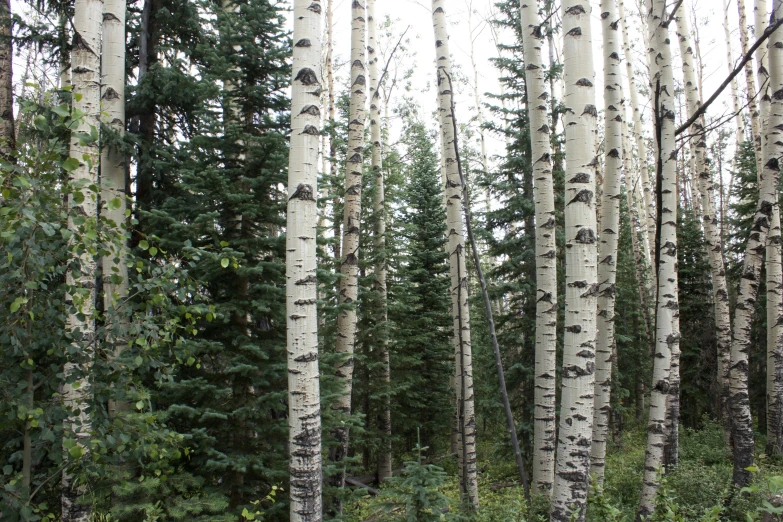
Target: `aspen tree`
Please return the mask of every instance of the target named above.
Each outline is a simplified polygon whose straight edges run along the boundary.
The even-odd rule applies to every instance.
[[[741,105],[739,100],[738,83],[735,77],[731,81],[731,94],[735,116],[734,118],[736,126],[736,138],[738,144],[742,144],[745,138],[744,133],[744,128]],[[723,25],[726,48],[726,63],[729,73],[732,71],[734,62],[732,55],[731,40],[731,33],[728,15],[728,0],[723,0]]]
[[[698,176],[698,185],[701,196],[701,205],[705,242],[711,268],[715,321],[715,327],[718,363],[718,381],[721,407],[725,409],[728,402],[728,390],[727,381],[731,347],[731,320],[721,238],[718,226],[718,218],[714,205],[715,197],[713,180],[706,158],[707,146],[704,121],[703,117],[694,122],[690,132],[695,136],[692,147],[695,169],[691,176]],[[682,10],[676,18],[679,44],[683,70],[687,108],[688,114],[694,114],[701,105],[701,99],[696,80],[693,50],[690,37],[690,29],[685,11]]]
[[[326,23],[327,47],[326,54],[328,105],[327,113],[329,122],[334,122],[336,117],[336,98],[334,76],[334,61],[333,57],[334,41],[333,6],[334,0],[327,0]],[[332,204],[333,222],[332,226],[334,235],[333,253],[335,259],[340,259],[341,255],[341,244],[340,237],[341,225],[337,211],[338,203],[338,196],[332,193]],[[328,139],[329,145],[329,167],[330,181],[333,177],[336,159],[336,149],[334,141],[331,134]]]
[[[745,65],[744,69],[747,87],[748,109],[750,113],[751,121],[751,130],[756,162],[757,173],[758,177],[763,169],[762,158],[761,128],[759,108],[756,99],[757,92],[752,60],[749,60]],[[741,48],[741,53],[743,56],[747,54],[749,49],[747,20],[745,2],[744,0],[737,0],[737,4],[739,15],[739,32]]]
[[[536,275],[537,291],[536,306],[534,446],[533,465],[533,484],[539,492],[550,494],[553,485],[556,442],[556,384],[557,296],[555,224],[555,212],[550,129],[548,115],[549,99],[541,50],[544,42],[542,28],[538,18],[538,6],[536,0],[520,0],[520,18],[524,36],[523,47],[529,113],[529,122],[532,154],[534,159],[534,195],[536,215]]]
[[[639,181],[643,195],[644,211],[644,224],[647,234],[642,245],[645,258],[650,268],[647,278],[649,301],[654,301],[656,282],[656,275],[652,269],[652,250],[655,244],[656,230],[656,215],[655,204],[652,197],[652,187],[647,160],[648,155],[646,142],[642,132],[643,126],[641,107],[639,101],[630,43],[623,2],[619,1],[618,9],[623,36],[623,47],[630,98],[630,108],[632,112],[633,124],[632,128],[637,150],[639,166]]]
[[[294,0],[293,62],[291,140],[289,165],[286,249],[286,301],[289,404],[290,498],[290,521],[295,522],[319,522],[322,518],[321,424],[318,357],[317,286],[316,266],[317,244],[317,160],[319,144],[320,98],[321,10],[320,0]]]
[[[375,8],[376,0],[368,0],[367,5],[369,78],[370,82],[370,120],[372,151],[372,170],[375,181],[374,205],[373,212],[375,217],[374,244],[378,258],[375,269],[375,286],[380,298],[381,309],[378,315],[378,321],[382,323],[380,344],[381,358],[381,381],[385,389],[382,398],[382,406],[379,418],[380,430],[383,435],[382,446],[379,454],[377,466],[378,481],[382,481],[392,476],[391,407],[388,389],[390,382],[390,363],[388,342],[387,319],[387,275],[385,250],[386,246],[386,232],[382,140],[381,123],[378,60],[376,49],[377,43],[377,27],[375,19]]]
[[[613,351],[615,346],[614,325],[615,294],[618,242],[620,227],[620,201],[621,195],[620,180],[623,164],[623,152],[624,114],[620,49],[619,18],[616,0],[601,0],[604,66],[605,146],[602,213],[599,228],[598,282],[597,325],[598,333],[596,347],[595,400],[591,456],[591,471],[599,483],[603,482],[606,453],[606,443],[611,405],[610,399],[612,378]]]
[[[783,408],[781,408],[781,392],[783,392],[783,383],[779,382],[783,377],[783,329],[780,324],[783,314],[783,268],[782,263],[780,211],[779,206],[773,207],[765,254],[767,301],[767,349],[766,353],[767,365],[766,379],[767,399],[766,417],[767,431],[767,441],[766,450],[767,454],[778,454],[783,452],[783,441],[780,434],[783,429]],[[764,46],[756,52],[757,74],[758,83],[762,90],[760,101],[762,164],[766,164],[768,160],[766,143],[771,101],[769,93],[768,50]],[[760,39],[768,27],[767,4],[766,0],[754,0],[754,26],[756,39]]]
[[[12,62],[13,54],[12,31],[12,16],[10,0],[1,0],[0,5],[0,155],[8,158],[11,151],[15,149],[16,140],[15,133],[15,122],[13,114],[13,85]]]
[[[781,292],[780,273],[781,250],[779,205],[774,205],[771,216],[772,220],[767,245],[767,271],[776,270],[776,278],[773,284],[768,276],[767,285],[774,284],[775,291],[775,308],[768,302],[768,323],[773,322],[772,339],[768,338],[767,357],[767,433],[768,439],[767,452],[771,454],[783,454],[783,385],[783,328],[780,323],[781,319]],[[770,37],[767,54],[769,77],[769,107],[766,117],[765,137],[763,141],[764,149],[765,173],[775,177],[779,175],[780,159],[783,154],[781,139],[783,124],[783,35],[778,28]],[[772,20],[776,22],[783,17],[783,3],[779,0],[774,0]],[[773,202],[778,203],[777,191]],[[772,183],[777,187],[777,178]],[[771,290],[768,286],[768,297]],[[775,260],[773,264],[771,255]]]
[[[118,306],[118,300],[124,298],[127,293],[128,285],[127,249],[125,242],[125,224],[127,203],[125,180],[125,158],[117,149],[104,146],[101,156],[101,199],[108,204],[103,212],[105,218],[123,234],[123,241],[119,249],[103,258],[104,310],[109,310]],[[125,21],[126,9],[125,0],[104,0],[103,42],[101,58],[102,84],[101,100],[108,124],[116,133],[123,134],[125,127]],[[124,406],[113,401],[109,403],[110,416]],[[119,353],[119,346],[114,350]],[[119,283],[113,283],[119,279]]]
[[[648,53],[652,73],[653,95],[657,102],[653,108],[656,122],[657,145],[656,166],[660,182],[659,234],[660,244],[658,255],[656,342],[647,434],[647,446],[639,516],[648,516],[654,511],[655,501],[664,454],[664,448],[668,433],[670,389],[678,382],[676,357],[678,357],[680,340],[677,259],[677,221],[678,195],[676,175],[675,109],[674,88],[669,32],[669,18],[673,14],[667,12],[664,0],[653,0],[646,3],[650,47]]]
[[[591,4],[578,0],[565,0],[562,5],[565,106],[566,157],[565,180],[566,300],[564,345],[562,375],[562,396],[555,479],[552,501],[551,519],[557,521],[573,520],[572,510],[579,521],[584,520],[588,488],[594,403],[596,319],[596,304],[599,287],[597,276],[595,169],[598,162],[595,152],[597,113],[595,102],[594,72],[590,20]]]
[[[348,146],[345,176],[345,190],[342,247],[340,270],[342,277],[339,284],[338,303],[346,307],[338,314],[336,352],[344,357],[335,371],[343,389],[335,407],[348,416],[351,412],[351,402],[357,320],[356,304],[358,300],[359,244],[360,227],[364,140],[367,95],[366,40],[366,8],[362,0],[353,0],[351,7],[352,24],[351,45],[351,85],[348,134]],[[334,455],[335,462],[342,463],[348,451],[349,433],[347,428],[340,426],[334,431],[339,444]],[[345,473],[344,468],[339,474],[339,486],[343,485]]]
[[[79,165],[69,173],[73,191],[69,198],[70,215],[67,228],[80,236],[96,223],[98,195],[89,187],[97,186],[100,153],[98,140],[84,142],[77,136],[82,133],[91,134],[100,129],[100,64],[103,5],[103,0],[77,0],[74,5],[73,29],[74,33],[71,63],[73,94],[73,110],[85,115],[79,121],[70,143],[70,158]],[[73,338],[68,359],[64,366],[63,403],[69,414],[64,423],[64,443],[74,446],[64,448],[65,455],[89,457],[92,426],[90,373],[95,352],[95,293],[96,261],[86,248],[79,248],[74,245],[74,256],[79,268],[68,270],[67,283],[70,290],[65,300],[74,308],[67,317],[66,330]],[[77,483],[67,467],[62,474],[62,522],[87,522],[92,517],[92,505],[81,498],[87,491],[86,485]]]
[[[457,137],[452,95],[453,90],[445,5],[445,0],[432,0],[432,13],[435,42],[442,146],[446,176],[445,193],[447,216],[447,249],[450,265],[455,344],[457,349],[456,358],[457,373],[455,386],[457,398],[460,466],[461,474],[461,492],[467,504],[474,509],[479,507],[476,461],[476,427],[473,386],[473,375],[468,298],[467,269],[465,262],[465,234],[463,224],[462,183],[458,169],[456,154]]]

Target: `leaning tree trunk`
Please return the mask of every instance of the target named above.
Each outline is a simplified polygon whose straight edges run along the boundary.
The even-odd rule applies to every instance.
[[[387,322],[387,289],[386,246],[386,223],[383,168],[382,161],[382,142],[379,83],[378,58],[375,47],[377,46],[377,26],[375,20],[375,0],[368,0],[367,6],[369,33],[368,57],[370,84],[370,119],[372,150],[372,170],[375,181],[375,186],[373,215],[375,219],[374,244],[376,251],[375,284],[379,299],[378,323],[381,327],[379,344],[381,364],[382,407],[379,416],[379,426],[383,437],[377,463],[378,482],[382,482],[392,476],[392,443],[391,408],[389,392],[390,380],[390,365]]]
[[[672,397],[672,392],[677,393],[678,372],[676,360],[678,356],[680,337],[679,329],[677,251],[677,225],[678,195],[676,175],[675,109],[674,88],[668,21],[669,14],[666,10],[664,0],[654,0],[646,3],[650,42],[649,57],[653,70],[652,82],[653,86],[655,127],[657,137],[656,166],[658,182],[658,212],[659,226],[657,314],[656,323],[656,347],[647,433],[647,446],[639,516],[648,516],[654,511],[667,434],[667,424],[672,422],[667,405]]]
[[[473,375],[468,298],[467,269],[465,262],[465,236],[463,222],[462,187],[456,157],[456,141],[451,84],[451,68],[446,16],[444,8],[446,0],[432,0],[432,14],[435,39],[441,133],[446,173],[446,194],[448,241],[447,246],[450,262],[453,320],[457,351],[456,360],[458,372],[456,380],[457,398],[460,466],[461,472],[461,492],[467,504],[474,509],[479,507],[476,461],[476,427],[473,386]]]
[[[13,86],[12,63],[13,54],[12,33],[12,16],[10,0],[2,0],[0,4],[0,155],[6,159],[10,158],[10,154],[15,148],[16,143],[15,130],[15,122],[13,114]]]
[[[318,357],[317,288],[317,163],[319,144],[320,101],[321,25],[321,12],[319,0],[294,0],[293,63],[291,138],[289,165],[286,249],[286,308],[287,328],[290,476],[290,521],[295,522],[318,522],[322,520],[321,422]]]
[[[656,284],[656,275],[652,269],[653,249],[655,245],[656,231],[656,209],[653,197],[653,187],[650,178],[647,160],[647,146],[643,133],[642,108],[639,101],[638,92],[629,35],[625,15],[623,2],[619,2],[618,10],[623,34],[623,47],[627,76],[629,84],[630,101],[633,118],[633,133],[637,148],[641,188],[644,196],[645,221],[647,236],[643,245],[645,257],[651,269],[648,275],[648,295],[654,300]]]
[[[77,137],[82,133],[91,134],[91,128],[100,129],[100,93],[101,77],[100,66],[103,0],[75,0],[73,21],[74,41],[71,59],[72,68],[73,110],[84,114],[71,138],[69,157],[79,163],[70,173],[71,191],[68,203],[70,210],[68,227],[75,237],[86,240],[85,227],[97,220],[97,200],[89,187],[97,185],[100,153],[98,141],[86,142]],[[73,349],[64,366],[63,402],[68,415],[64,422],[65,457],[82,453],[84,459],[89,459],[92,426],[91,401],[92,388],[89,376],[95,352],[95,298],[96,262],[89,248],[82,248],[74,260],[76,267],[68,271],[66,301],[69,305],[66,329],[72,337]],[[86,484],[76,482],[69,466],[63,471],[61,497],[63,522],[87,522],[92,517],[92,504],[82,497],[89,491]],[[79,453],[68,447],[74,441]]]
[[[538,492],[549,495],[553,487],[556,440],[556,380],[557,302],[557,277],[555,218],[551,139],[547,102],[549,98],[541,49],[544,42],[542,30],[538,17],[538,4],[533,0],[520,0],[520,15],[523,34],[523,47],[527,96],[531,102],[528,108],[532,155],[535,159],[533,166],[536,220],[536,279],[537,283],[535,345],[535,395],[533,461],[533,484]]]
[[[695,122],[689,132],[694,136],[692,148],[694,156],[695,171],[691,174],[699,178],[698,185],[701,196],[702,218],[706,247],[710,262],[712,279],[719,380],[718,381],[721,408],[724,412],[728,404],[728,374],[731,346],[731,321],[726,278],[718,219],[714,205],[715,198],[713,181],[706,156],[707,144],[704,117]],[[690,29],[684,9],[677,17],[677,29],[683,69],[687,110],[689,114],[694,114],[701,105],[694,64],[695,59],[691,43]]]
[[[615,0],[601,0],[601,13],[603,40],[604,66],[605,147],[602,212],[599,229],[598,282],[597,325],[595,393],[591,457],[591,471],[599,483],[603,483],[607,440],[611,408],[611,392],[613,353],[615,346],[614,314],[618,243],[620,228],[620,201],[621,195],[620,180],[623,164],[623,152],[624,114],[620,50],[619,17]]]
[[[101,157],[101,200],[107,204],[101,213],[121,239],[118,248],[103,258],[104,311],[114,310],[115,315],[125,313],[121,310],[120,300],[126,297],[128,289],[128,277],[125,214],[127,208],[125,166],[125,158],[118,147],[104,146]],[[121,136],[125,129],[125,25],[126,5],[125,0],[105,0],[103,19],[103,45],[101,57],[101,66],[103,79],[101,101],[110,127]],[[109,415],[113,416],[127,405],[111,400],[109,404]],[[114,339],[114,352],[117,356],[122,348],[121,339]],[[128,322],[123,320],[121,324]]]
[[[781,294],[783,290],[781,283],[781,239],[779,206],[775,205],[772,210],[771,223],[767,245],[767,284],[774,285],[775,307],[771,306],[770,301],[772,290],[768,285],[768,325],[773,322],[774,327],[768,340],[767,355],[767,398],[767,433],[768,439],[767,454],[783,454],[783,324]],[[781,134],[783,134],[783,36],[779,29],[770,36],[767,55],[769,75],[769,106],[766,116],[764,147],[765,173],[775,174],[779,172],[781,153]],[[772,20],[777,21],[783,16],[783,9],[780,0],[775,0]],[[774,270],[775,277],[773,282],[769,274]],[[776,193],[774,202],[779,201]],[[775,188],[777,183],[773,181]]]
[[[566,301],[562,380],[562,396],[555,480],[552,501],[551,519],[557,521],[573,520],[572,511],[580,522],[584,520],[588,490],[594,406],[596,315],[596,303],[599,290],[597,270],[595,178],[595,168],[598,162],[595,153],[597,114],[595,103],[594,75],[590,20],[591,4],[577,0],[566,0],[562,4],[564,41],[563,45],[565,96],[566,161],[565,176]]]
[[[342,390],[334,408],[350,416],[357,318],[356,306],[358,301],[359,249],[364,141],[367,93],[366,62],[366,5],[360,0],[354,0],[351,5],[352,21],[351,48],[351,91],[350,98],[347,159],[345,171],[342,252],[340,271],[343,276],[340,280],[338,302],[343,308],[337,316],[337,333],[336,352],[343,357],[337,367],[336,374]],[[347,427],[343,426],[334,429],[338,445],[332,457],[340,469],[335,481],[335,486],[344,487],[345,471],[343,461],[348,452],[349,434]]]

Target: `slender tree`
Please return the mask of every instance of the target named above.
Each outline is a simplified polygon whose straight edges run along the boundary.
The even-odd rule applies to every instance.
[[[602,216],[599,226],[598,282],[599,290],[597,307],[598,329],[596,349],[595,402],[591,456],[591,471],[599,482],[603,482],[611,401],[612,369],[615,344],[615,288],[620,227],[620,202],[621,194],[620,181],[623,165],[624,112],[620,50],[619,18],[616,0],[602,0],[601,4],[604,62],[605,141]]]
[[[774,205],[771,214],[771,223],[766,252],[767,260],[768,322],[767,357],[767,452],[771,454],[783,454],[783,327],[780,323],[783,318],[781,296],[783,289],[780,278],[781,274],[781,238],[779,205]],[[783,34],[778,30],[771,35],[768,47],[769,95],[765,95],[769,100],[763,144],[765,174],[774,178],[772,182],[777,188],[777,176],[779,176],[780,160],[783,150],[781,139],[783,132],[783,71]],[[783,17],[783,6],[779,0],[774,0],[772,20],[776,22]],[[762,9],[765,4],[757,2],[757,9]],[[776,190],[774,202],[779,202]],[[768,274],[775,271],[774,278]]]
[[[745,65],[744,69],[747,89],[746,93],[747,97],[747,104],[750,115],[751,123],[751,131],[756,157],[757,172],[760,177],[763,168],[762,159],[761,125],[759,107],[756,99],[758,94],[755,76],[753,70],[753,63],[750,59]],[[743,56],[747,54],[750,46],[748,34],[748,29],[746,11],[746,5],[744,0],[737,0],[737,5],[739,16],[739,31],[741,50]]]
[[[623,2],[619,2],[618,10],[623,34],[623,48],[630,95],[630,106],[633,122],[632,131],[637,150],[638,158],[639,182],[643,195],[644,219],[643,224],[646,234],[642,244],[644,254],[649,270],[647,279],[649,302],[654,300],[656,275],[652,269],[653,261],[652,251],[655,245],[656,229],[656,217],[655,203],[652,196],[653,190],[649,175],[647,146],[643,131],[642,108],[640,104],[631,48]]]
[[[359,263],[359,243],[361,216],[362,179],[364,162],[364,139],[367,95],[366,36],[366,7],[362,0],[354,0],[351,5],[352,26],[351,41],[351,86],[349,116],[347,160],[345,170],[345,192],[342,246],[342,256],[340,262],[341,279],[339,285],[338,303],[343,306],[337,317],[337,336],[336,351],[343,356],[337,367],[337,378],[341,383],[342,391],[335,408],[347,415],[351,413],[351,402],[355,344],[356,340]],[[339,444],[334,455],[334,461],[341,464],[348,452],[349,434],[347,427],[341,426],[334,431]],[[343,486],[346,471],[342,469],[336,485]]]
[[[377,320],[381,326],[379,344],[381,364],[381,384],[384,388],[381,411],[379,415],[380,428],[383,438],[377,465],[378,480],[382,481],[392,476],[392,433],[390,397],[388,391],[390,383],[390,368],[388,330],[386,325],[388,318],[387,293],[386,238],[386,223],[383,160],[383,149],[381,124],[378,59],[376,48],[378,44],[377,27],[375,16],[376,0],[368,0],[367,6],[368,40],[368,55],[370,86],[370,119],[372,154],[372,170],[375,182],[374,203],[373,213],[375,218],[374,243],[377,259],[375,269],[375,287],[380,299],[380,307]]]
[[[473,373],[468,295],[468,280],[465,253],[465,234],[463,225],[462,184],[456,158],[456,126],[454,120],[452,79],[445,5],[445,0],[432,0],[432,15],[435,38],[438,95],[441,132],[446,178],[445,200],[447,209],[447,250],[449,257],[451,280],[452,308],[454,319],[454,334],[456,341],[456,389],[458,417],[458,451],[460,460],[461,492],[467,504],[474,509],[479,507],[476,459],[476,427],[473,384]]]
[[[712,176],[706,158],[707,142],[703,116],[693,124],[690,132],[693,136],[692,147],[695,169],[691,176],[698,176],[698,185],[701,197],[702,220],[707,251],[711,267],[718,365],[718,382],[721,407],[724,411],[728,403],[728,374],[731,346],[731,321],[722,243],[718,226],[718,218],[714,205],[715,197]],[[702,104],[696,77],[695,60],[690,34],[690,28],[685,10],[680,10],[677,17],[677,30],[684,77],[686,102],[688,113],[694,114]]]
[[[598,162],[595,153],[597,114],[595,103],[594,73],[590,19],[591,5],[579,0],[563,1],[563,54],[564,58],[566,153],[565,181],[566,301],[564,347],[562,369],[562,397],[555,479],[552,501],[552,520],[561,521],[572,520],[572,511],[579,521],[584,520],[588,489],[594,404],[596,317],[596,303],[599,290],[597,268],[595,174]]]
[[[121,137],[125,129],[125,20],[126,6],[124,0],[105,0],[104,5],[101,64],[103,80],[101,87],[101,99],[108,126]],[[126,193],[125,158],[117,146],[109,146],[104,142],[101,157],[101,198],[106,204],[102,213],[112,226],[119,227],[124,235],[125,214],[127,206]],[[127,249],[124,240],[118,250],[103,258],[104,310],[117,309],[119,302],[127,295],[128,283]],[[125,405],[113,401],[109,403],[110,416]],[[119,352],[119,342],[114,352]]]
[[[654,511],[657,492],[671,417],[669,404],[673,393],[678,393],[676,386],[678,369],[675,360],[678,356],[680,337],[679,331],[677,253],[677,226],[678,194],[676,174],[675,111],[674,84],[669,33],[670,15],[663,0],[653,0],[646,3],[650,47],[648,51],[652,75],[656,140],[657,144],[656,159],[658,206],[658,245],[656,258],[658,278],[656,333],[656,346],[647,432],[647,446],[639,516],[648,516]]]
[[[320,0],[294,0],[293,64],[291,144],[289,166],[286,248],[286,308],[288,356],[290,483],[290,521],[295,522],[317,522],[322,520],[321,430],[317,324],[316,229],[318,217],[316,197],[317,191],[317,160],[319,144],[320,97],[321,9]]]
[[[525,64],[525,81],[529,103],[528,112],[535,183],[536,231],[536,275],[537,295],[536,299],[535,408],[533,471],[533,484],[539,492],[550,494],[554,481],[556,414],[556,391],[557,293],[555,214],[550,125],[548,115],[548,94],[541,50],[544,42],[542,28],[539,22],[537,2],[530,0],[520,0],[520,15],[523,34],[530,37],[522,39]]]
[[[100,64],[103,5],[103,0],[76,0],[73,20],[74,42],[71,59],[73,90],[73,110],[84,115],[79,121],[70,143],[70,158],[77,166],[69,173],[73,191],[68,200],[70,211],[68,227],[74,234],[87,236],[97,217],[97,195],[93,189],[98,183],[98,169],[100,154],[98,140],[84,140],[79,135],[94,135],[100,127],[100,93],[101,77]],[[90,406],[92,391],[89,375],[95,352],[95,292],[96,262],[89,249],[75,247],[72,266],[67,275],[69,295],[65,296],[71,307],[67,320],[66,329],[73,341],[64,370],[63,403],[69,413],[64,425],[65,430],[64,443],[66,456],[89,455],[93,418]],[[81,498],[87,491],[87,485],[77,481],[67,467],[62,476],[62,522],[87,522],[92,516],[92,505]]]
[[[0,1],[0,154],[6,157],[15,149],[16,136],[15,131],[15,122],[13,112],[13,71],[12,62],[13,56],[12,25],[12,13],[10,0]]]
[[[734,119],[736,126],[736,138],[738,144],[742,144],[745,140],[744,127],[741,106],[739,99],[738,84],[736,78],[732,78],[731,83],[731,93],[734,112]],[[731,40],[731,32],[728,14],[729,13],[728,0],[723,0],[723,25],[726,48],[726,64],[729,74],[732,70],[735,63],[732,56]]]

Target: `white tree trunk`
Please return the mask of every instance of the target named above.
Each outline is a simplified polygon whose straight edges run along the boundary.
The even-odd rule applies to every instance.
[[[535,394],[533,460],[533,484],[540,493],[550,495],[553,486],[556,440],[556,383],[557,293],[555,214],[550,124],[548,114],[549,98],[541,49],[544,43],[542,30],[538,16],[538,6],[535,0],[520,0],[520,15],[523,34],[523,48],[525,65],[525,78],[527,89],[529,122],[533,163],[534,193],[536,217],[536,280],[537,284],[535,346]]]
[[[289,165],[286,249],[286,306],[287,328],[290,476],[290,521],[295,522],[318,522],[322,520],[321,422],[318,357],[317,286],[317,165],[319,143],[320,101],[321,5],[319,0],[294,0],[293,62],[291,144]]]
[[[653,198],[653,187],[648,168],[648,153],[643,131],[642,109],[639,101],[638,90],[631,49],[623,2],[621,1],[618,6],[618,10],[623,34],[623,48],[629,88],[631,109],[633,117],[633,123],[632,127],[638,155],[641,188],[644,197],[645,221],[647,236],[643,245],[645,257],[652,269],[652,250],[655,244],[656,232],[656,210]],[[648,294],[654,299],[654,293],[657,286],[656,281],[657,274],[651,269],[648,275]]]
[[[595,104],[594,72],[590,20],[591,4],[577,0],[565,0],[563,4],[563,54],[564,58],[566,157],[565,180],[566,300],[561,406],[555,481],[552,499],[551,519],[557,521],[573,520],[570,512],[575,511],[577,521],[584,520],[588,488],[594,404],[596,319],[596,306],[599,289],[597,270],[595,171],[598,160],[595,154],[597,115]]]
[[[374,244],[378,258],[375,269],[376,289],[379,295],[381,308],[378,315],[378,321],[382,323],[380,344],[381,362],[381,384],[385,389],[382,398],[382,406],[379,416],[380,430],[383,435],[377,466],[377,472],[379,483],[392,476],[392,442],[391,407],[388,389],[390,382],[390,363],[388,342],[387,317],[387,270],[385,248],[386,250],[386,222],[383,165],[382,157],[383,151],[381,124],[378,59],[376,48],[378,44],[375,11],[376,0],[368,0],[367,6],[368,36],[368,54],[370,85],[370,119],[372,150],[372,170],[375,181],[374,205],[373,212],[375,217]]]
[[[744,143],[744,127],[741,106],[739,99],[738,84],[735,76],[731,81],[731,94],[735,116],[736,132],[736,137],[738,144]],[[734,66],[734,61],[732,55],[731,41],[732,41],[728,15],[728,0],[723,0],[723,25],[726,48],[726,65],[730,74]]]
[[[104,311],[117,310],[121,300],[127,296],[128,280],[125,216],[127,205],[125,179],[125,157],[115,148],[110,148],[104,145],[101,157],[101,199],[106,204],[101,213],[123,237],[118,249],[103,258]],[[125,128],[125,25],[126,5],[125,0],[105,0],[103,20],[103,45],[101,57],[101,66],[103,79],[101,99],[108,126],[121,135]],[[126,405],[110,401],[108,413],[112,416]],[[120,283],[112,283],[112,278],[122,278]],[[118,342],[114,353],[119,353],[121,347]]]
[[[70,144],[70,158],[79,162],[78,167],[70,173],[72,193],[68,202],[71,214],[67,227],[86,242],[84,233],[96,224],[98,213],[97,205],[98,195],[88,187],[98,185],[98,172],[100,153],[98,141],[84,143],[76,137],[77,133],[91,134],[91,130],[98,131],[100,127],[100,66],[103,0],[75,0],[73,21],[74,41],[71,57],[73,94],[73,111],[83,113]],[[95,352],[95,302],[96,260],[86,247],[76,258],[79,268],[67,272],[67,284],[70,290],[65,300],[75,308],[67,317],[66,329],[73,338],[73,353],[64,365],[63,403],[69,415],[64,422],[64,440],[74,441],[83,454],[83,459],[89,459],[92,424],[91,402],[92,392],[90,373]],[[89,491],[86,484],[76,482],[68,467],[62,474],[62,522],[88,522],[93,514],[90,500],[81,497]],[[73,218],[77,216],[85,219],[82,225]],[[69,460],[69,448],[64,449],[65,458]]]
[[[707,147],[704,120],[702,116],[687,132],[695,136],[692,146],[695,168],[691,176],[698,176],[698,185],[701,197],[702,220],[707,251],[711,268],[712,278],[718,366],[718,380],[721,409],[725,412],[728,404],[728,374],[732,339],[729,301],[718,218],[714,204],[715,199],[713,179],[706,158]],[[701,105],[701,98],[697,85],[694,56],[690,38],[690,29],[685,11],[681,10],[677,17],[677,27],[683,70],[688,114],[694,114]]]
[[[668,21],[670,14],[666,9],[664,0],[653,0],[646,3],[648,29],[651,35],[650,39],[649,60],[652,67],[653,96],[658,98],[658,104],[653,109],[656,116],[660,137],[656,154],[656,165],[661,177],[660,241],[656,330],[656,347],[648,424],[644,474],[639,514],[646,517],[654,511],[655,503],[667,434],[670,388],[675,388],[678,381],[679,327],[677,253],[677,228],[678,192],[676,176],[675,110],[674,87]]]
[[[357,320],[359,260],[359,246],[361,215],[362,180],[364,161],[364,136],[366,116],[367,89],[366,44],[366,8],[362,0],[353,0],[351,7],[351,87],[349,115],[347,162],[345,172],[345,187],[342,251],[340,270],[342,277],[339,286],[338,304],[347,307],[338,314],[336,350],[343,358],[335,371],[343,389],[335,407],[346,415],[351,414],[351,402]],[[334,460],[341,464],[348,451],[349,433],[347,427],[337,427],[335,433],[341,447],[337,448]],[[344,479],[344,468],[340,475],[340,487]]]
[[[763,169],[762,158],[761,128],[759,108],[756,99],[757,93],[755,77],[753,70],[753,61],[749,60],[745,66],[745,75],[747,87],[748,108],[751,116],[751,129],[756,161],[757,173],[760,179],[761,173]],[[747,20],[745,2],[744,0],[737,0],[739,16],[739,32],[742,55],[746,55],[749,49]]]
[[[432,0],[432,13],[435,41],[441,130],[446,176],[445,198],[447,213],[447,250],[450,262],[453,321],[457,348],[456,359],[457,374],[455,386],[457,393],[460,466],[461,472],[461,490],[466,503],[474,509],[479,507],[476,461],[476,427],[473,384],[472,353],[470,339],[470,327],[467,268],[465,262],[465,236],[463,224],[462,185],[458,169],[456,153],[457,140],[455,116],[453,112],[453,90],[446,15],[444,8],[446,0]]]
[[[611,409],[611,392],[613,353],[615,346],[614,316],[618,242],[620,230],[620,204],[621,192],[620,181],[623,165],[623,150],[624,114],[620,47],[619,18],[616,0],[601,0],[604,65],[605,146],[602,212],[599,229],[598,281],[599,289],[597,308],[598,333],[596,349],[595,400],[591,456],[591,471],[599,483],[603,482],[609,421]]]

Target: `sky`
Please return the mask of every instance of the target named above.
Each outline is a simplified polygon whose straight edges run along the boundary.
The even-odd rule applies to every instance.
[[[469,25],[473,26],[474,51],[479,77],[478,93],[499,92],[498,73],[490,60],[497,55],[494,39],[486,22],[495,10],[494,0],[446,0],[446,10],[449,21],[450,43],[454,67],[458,68],[472,80]],[[434,113],[436,96],[433,81],[435,75],[434,56],[434,42],[430,0],[376,0],[376,19],[381,20],[386,16],[398,21],[399,31],[411,26],[406,36],[417,37],[410,46],[416,51],[414,74],[412,78],[413,96],[420,104],[425,115]],[[723,7],[720,2],[705,0],[685,0],[681,8],[686,10],[692,27],[698,25],[699,47],[702,59],[704,92],[702,98],[708,98],[728,74],[729,68],[726,59],[726,42],[723,29]],[[335,56],[338,63],[345,63],[350,53],[350,0],[335,0],[334,7]],[[643,46],[639,40],[642,30],[637,0],[625,0],[626,20],[635,50],[634,66],[637,71],[637,82],[645,82],[647,73],[642,52]],[[603,105],[601,97],[603,91],[600,11],[599,2],[592,0],[592,27],[596,81],[596,104],[600,111]],[[472,87],[464,86],[455,99],[458,121],[465,122],[476,114]],[[730,43],[735,63],[740,55],[737,0],[729,0],[729,22],[732,32]],[[726,90],[709,111],[707,116],[716,118],[728,112],[730,101],[730,88]],[[679,50],[672,23],[672,46],[676,82],[681,83]],[[498,136],[486,135],[490,154],[502,154],[503,144]],[[746,0],[748,23],[753,23],[753,3]],[[739,74],[740,91],[745,91],[744,74]],[[509,35],[501,32],[498,39],[508,41]],[[646,106],[648,101],[642,96],[640,100]],[[468,20],[471,11],[471,25]]]

